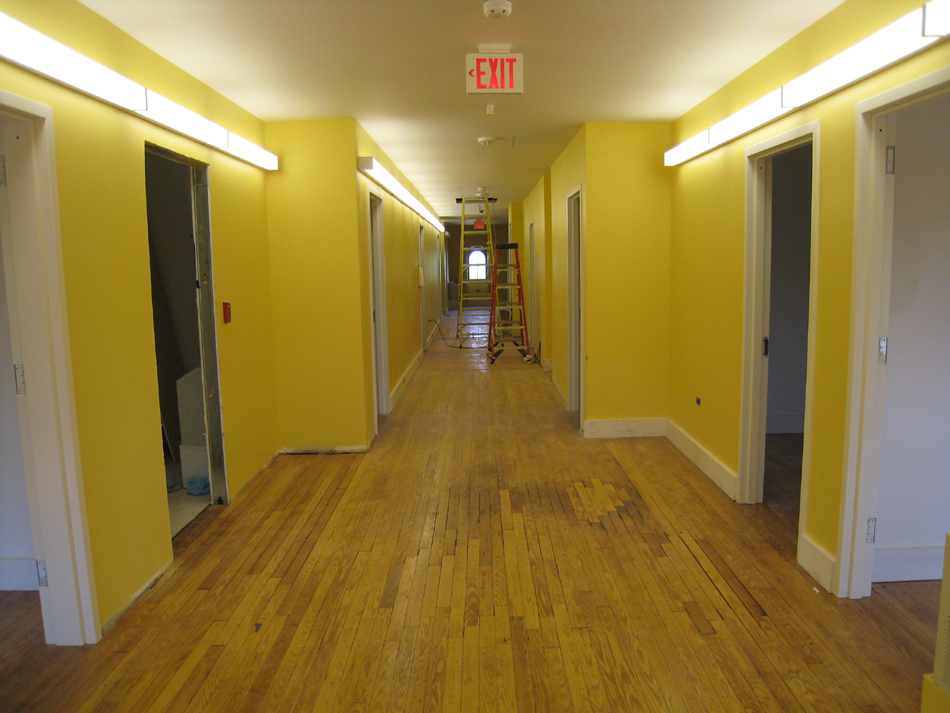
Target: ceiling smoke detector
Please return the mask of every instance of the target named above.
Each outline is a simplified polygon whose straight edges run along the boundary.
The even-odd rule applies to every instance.
[[[511,13],[512,5],[511,0],[484,0],[483,5],[483,11],[486,17],[499,19],[508,17]]]
[[[490,146],[499,140],[498,137],[484,136],[485,137],[480,137],[476,140],[481,146],[483,150],[487,150]]]

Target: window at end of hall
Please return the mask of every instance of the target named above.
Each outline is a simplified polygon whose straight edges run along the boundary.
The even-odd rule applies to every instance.
[[[474,250],[469,254],[468,261],[468,279],[473,280],[482,280],[487,279],[486,254],[481,250]]]

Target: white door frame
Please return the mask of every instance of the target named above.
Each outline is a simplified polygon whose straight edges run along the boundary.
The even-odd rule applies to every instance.
[[[582,184],[569,191],[567,196],[568,280],[568,411],[580,410],[581,431],[585,422],[585,410],[583,402],[584,380],[584,340],[583,237],[583,203]]]
[[[18,334],[11,335],[23,359],[27,383],[25,411],[24,457],[28,481],[32,479],[30,516],[40,541],[35,542],[36,557],[45,559],[49,586],[39,590],[47,644],[78,645],[97,642],[101,635],[88,532],[75,408],[62,256],[53,131],[53,111],[48,107],[0,90],[0,110],[32,127],[31,155],[22,163],[7,161],[11,192],[16,182],[27,188],[11,202],[28,213],[25,230],[14,229],[9,240],[3,239],[5,264],[12,267],[14,285],[8,285],[19,317]],[[25,177],[22,182],[15,181],[18,172]]]
[[[835,592],[838,596],[856,598],[870,596],[875,546],[867,541],[867,520],[876,516],[883,428],[884,396],[884,370],[878,359],[879,338],[886,337],[890,288],[890,254],[892,241],[893,179],[884,173],[888,132],[893,130],[893,121],[886,115],[897,109],[950,89],[950,66],[856,104],[856,166],[850,357],[848,380],[848,413],[845,454],[845,469],[842,490]]]
[[[376,386],[375,391],[376,415],[391,414],[392,406],[389,385],[388,340],[386,309],[386,295],[384,221],[384,194],[372,184],[368,188],[368,217],[371,263],[370,275],[373,307],[373,328],[374,332],[373,347],[374,370]],[[378,434],[378,419],[375,430]]]

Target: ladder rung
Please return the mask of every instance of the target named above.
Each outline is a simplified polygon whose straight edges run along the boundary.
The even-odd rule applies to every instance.
[[[517,283],[496,283],[496,287],[500,289],[513,289],[518,288],[521,286]]]

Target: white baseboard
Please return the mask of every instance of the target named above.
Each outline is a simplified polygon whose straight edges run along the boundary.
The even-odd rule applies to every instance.
[[[721,489],[728,496],[732,499],[736,499],[738,477],[736,472],[731,469],[683,430],[672,420],[668,420],[666,436],[675,446]]]
[[[826,550],[814,542],[807,534],[799,533],[797,552],[797,562],[804,569],[828,592],[833,592],[833,581],[836,559]]]
[[[38,590],[38,580],[36,560],[32,559],[0,559],[0,591],[15,591]]]
[[[879,548],[875,550],[872,582],[889,582],[935,580],[941,579],[943,575],[944,553],[944,547],[924,547],[920,548]]]
[[[369,450],[369,445],[358,445],[356,446],[316,447],[290,448],[284,448],[279,451],[280,454],[295,455],[320,454],[333,454],[364,453]]]
[[[584,437],[590,439],[613,438],[658,437],[667,435],[667,426],[668,420],[664,418],[651,418],[648,419],[586,420],[583,426]]]
[[[805,417],[803,413],[799,414],[773,414],[767,415],[766,422],[766,433],[773,434],[803,433]]]
[[[394,409],[396,405],[403,395],[408,385],[420,366],[424,357],[424,351],[420,350],[405,371],[393,389],[391,389],[391,408]]]

